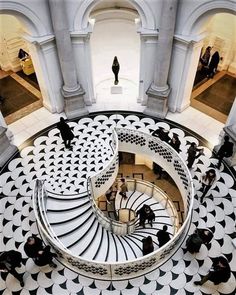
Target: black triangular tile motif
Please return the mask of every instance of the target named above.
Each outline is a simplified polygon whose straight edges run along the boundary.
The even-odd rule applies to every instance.
[[[5,205],[5,208],[7,208],[12,205],[12,204],[7,201]]]
[[[38,277],[38,274],[40,273],[33,273],[35,274],[31,274],[32,279],[35,281],[37,281]]]
[[[225,220],[223,220],[219,222],[222,226],[224,229],[226,224],[225,221]]]
[[[11,220],[8,220],[4,218],[3,219],[2,223],[3,227]]]
[[[64,269],[62,269],[58,271],[59,274],[63,276],[64,276]]]
[[[83,289],[80,290],[80,291],[75,294],[77,295],[84,295]]]
[[[186,281],[187,283],[191,281],[193,277],[191,275],[187,275],[185,272]]]
[[[170,292],[171,290],[170,294],[174,294],[173,295],[177,293],[178,291],[178,289],[175,289],[170,286]]]
[[[89,170],[91,171],[95,171],[95,167],[94,167]],[[104,168],[102,167],[101,167],[102,169]],[[99,170],[100,170],[100,169],[99,168]]]
[[[37,288],[33,290],[29,290],[29,294],[32,295],[37,295],[37,292],[38,288]]]
[[[133,289],[135,287],[129,283],[131,282],[128,282],[127,287],[126,285],[126,289]]]
[[[185,260],[184,261],[186,268],[191,264],[191,261]]]
[[[161,277],[167,273],[161,270],[160,271],[160,277]]]
[[[51,279],[52,277],[52,271],[46,273],[44,273],[47,278]]]
[[[157,281],[156,286],[156,290],[161,290],[164,286],[159,284]]]
[[[45,288],[45,291],[50,294],[53,294],[53,285],[52,285],[49,287]]]
[[[26,217],[27,219],[27,216],[21,215],[21,221],[23,221]]]
[[[112,282],[111,282],[109,286],[109,287],[105,290],[112,291],[116,290],[113,285]]]
[[[225,204],[222,203],[218,204],[219,207],[224,210],[224,205]]]
[[[29,231],[22,230],[22,235],[25,236],[28,232]]]
[[[15,241],[15,246],[17,250],[21,244],[21,242],[19,242]]]
[[[224,240],[222,239],[217,239],[217,241],[220,245],[222,247],[224,243]]]
[[[93,283],[88,286],[93,289],[97,289],[96,285],[95,284],[93,280]]]
[[[236,214],[232,213],[229,215],[227,216],[229,217],[234,220],[235,220],[235,215]]]
[[[19,226],[17,226],[13,224],[12,227],[12,231],[15,232],[18,227]]]
[[[80,277],[77,277],[72,280],[72,282],[76,283],[74,284],[79,284],[80,283],[79,278]]]
[[[200,268],[204,263],[204,260],[198,260],[197,258],[197,261],[199,265]]]
[[[5,237],[3,237],[3,242],[5,246],[7,243],[11,238]]]
[[[176,280],[179,276],[178,274],[172,273],[172,280]]]
[[[145,276],[144,285],[145,285],[150,283],[151,281],[146,277]]]
[[[61,284],[58,285],[63,289],[67,290],[67,288],[66,281]]]
[[[14,215],[19,212],[18,210],[14,208],[13,211],[13,215]]]

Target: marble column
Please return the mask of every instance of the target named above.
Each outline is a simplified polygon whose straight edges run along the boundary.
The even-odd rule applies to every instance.
[[[170,64],[172,49],[173,38],[174,34],[177,6],[178,0],[164,0],[162,6],[162,15],[160,23],[159,33],[156,56],[156,63],[153,82],[147,91],[148,98],[146,110],[145,108],[144,113],[162,118],[166,116],[168,109],[167,104],[167,100],[170,92],[170,88],[167,82]]]
[[[12,145],[7,135],[7,131],[8,133],[9,131],[6,125],[1,112],[0,113],[0,167],[4,167],[3,166],[5,163],[17,150],[16,146]]]
[[[64,0],[49,0],[49,5],[55,37],[61,70],[64,84],[61,90],[65,100],[65,112],[68,118],[73,118],[89,113],[85,107],[84,98],[83,96],[85,92],[79,83],[78,84],[72,46],[69,29],[67,18],[65,11],[66,11],[65,4]]]

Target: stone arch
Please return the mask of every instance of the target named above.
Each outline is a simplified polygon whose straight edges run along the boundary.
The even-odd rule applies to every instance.
[[[5,2],[1,2],[0,11],[0,13],[12,15],[18,18],[26,27],[30,32],[32,35],[37,36],[42,36],[47,35],[47,31],[46,28],[37,15],[29,8],[22,4],[18,2],[12,1],[7,1]]]
[[[90,13],[97,3],[102,1],[104,0],[85,0],[77,10],[74,20],[73,25],[73,30],[76,31],[82,31],[88,28],[89,24],[88,22]],[[154,16],[151,10],[148,5],[144,2],[139,0],[127,0],[127,2],[130,2],[136,9],[137,10],[140,17],[141,23],[141,27],[144,29],[156,30],[156,24]]]
[[[182,35],[187,35],[194,34],[195,26],[201,22],[205,22],[208,17],[217,13],[227,13],[236,14],[236,11],[235,2],[231,1],[220,0],[216,0],[210,2],[204,3],[198,6],[189,16],[185,23],[185,25],[182,31]]]

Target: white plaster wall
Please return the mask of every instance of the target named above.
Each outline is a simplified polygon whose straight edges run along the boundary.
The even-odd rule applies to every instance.
[[[210,41],[213,48],[211,52],[212,55],[215,51],[219,51],[220,56],[224,58],[221,63],[220,61],[219,68],[221,70],[227,70],[229,69],[232,73],[236,73],[236,37],[235,39],[236,33],[236,16],[228,13],[220,13],[213,16],[207,25],[206,29],[209,34],[208,38]],[[204,43],[207,47],[207,39]]]
[[[22,23],[24,26],[24,30],[33,35],[38,35],[43,36],[52,33],[52,29],[50,15],[48,5],[48,0],[20,0],[8,1],[0,0],[0,13],[15,15],[20,19],[21,18]],[[24,17],[27,16],[27,20],[26,17]]]
[[[236,0],[216,0],[212,1],[206,0],[179,0],[178,9],[175,32],[177,34],[181,34],[185,35],[191,34],[197,35],[203,32],[205,28],[204,22],[209,20],[209,16],[221,12],[226,12],[230,10],[236,12]],[[195,29],[193,25],[193,20],[197,17],[201,15],[201,21],[196,23],[195,24]],[[185,32],[189,32],[188,34]]]
[[[18,21],[16,17],[10,15],[6,15],[0,14],[0,25],[1,23],[0,38],[1,42],[0,47],[0,65],[3,70],[8,71],[8,70],[17,71],[21,69],[20,62],[18,58],[18,53],[20,48],[22,48],[26,51],[29,52],[26,44],[24,40],[20,37],[19,32],[22,31],[22,26],[20,22]]]
[[[93,32],[90,39],[92,59],[92,63],[94,82],[95,88],[101,81],[112,78],[113,79],[114,75],[111,68],[114,56],[117,56],[120,66],[119,79],[127,79],[136,83],[138,88],[139,72],[139,65],[140,43],[140,37],[136,30],[134,22],[125,22],[122,20],[110,20],[108,21],[101,21],[95,24]]]

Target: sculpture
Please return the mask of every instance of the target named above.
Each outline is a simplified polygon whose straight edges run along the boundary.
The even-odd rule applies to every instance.
[[[115,55],[112,66],[112,70],[115,76],[114,86],[115,84],[116,86],[119,82],[118,78],[118,74],[120,69],[120,66],[117,58]]]

